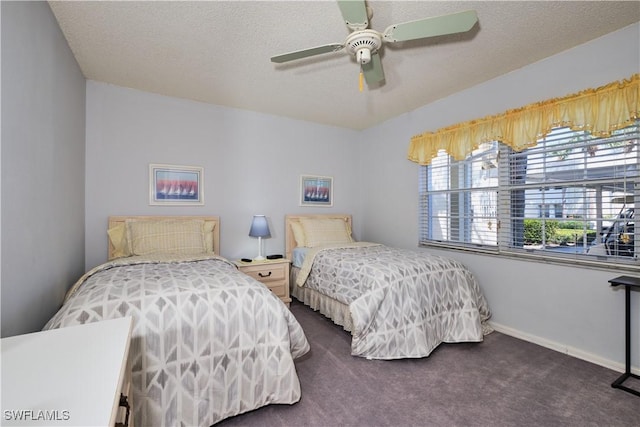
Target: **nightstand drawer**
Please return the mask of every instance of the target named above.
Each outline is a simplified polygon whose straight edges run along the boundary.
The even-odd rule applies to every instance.
[[[257,280],[266,286],[288,306],[291,301],[289,294],[289,271],[290,261],[281,257],[280,259],[268,260],[260,262],[246,262],[239,260],[234,262],[241,272]]]
[[[277,284],[273,283],[269,283],[268,286],[269,288],[273,293],[279,297],[288,297],[286,290],[286,283],[282,282]]]
[[[285,267],[282,265],[255,265],[257,266],[246,267],[242,269],[244,273],[264,283],[275,281],[281,281],[285,280],[286,276]]]

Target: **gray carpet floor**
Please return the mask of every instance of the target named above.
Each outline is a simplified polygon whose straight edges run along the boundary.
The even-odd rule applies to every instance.
[[[304,329],[311,346],[311,352],[296,362],[302,390],[302,399],[294,405],[272,405],[222,421],[215,427],[248,426],[556,426],[640,426],[640,397],[609,386],[620,373],[496,332],[486,336],[483,343],[441,344],[428,358],[385,361],[369,360],[350,356],[350,335],[323,316],[295,300],[290,308]],[[624,384],[640,391],[640,381],[632,378]]]

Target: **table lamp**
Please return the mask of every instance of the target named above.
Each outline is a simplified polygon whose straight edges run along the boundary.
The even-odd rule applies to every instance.
[[[264,215],[254,215],[253,218],[250,229],[249,234],[250,237],[258,237],[258,256],[254,258],[254,261],[259,261],[266,260],[262,253],[262,237],[266,238],[271,237],[269,228],[267,220]]]

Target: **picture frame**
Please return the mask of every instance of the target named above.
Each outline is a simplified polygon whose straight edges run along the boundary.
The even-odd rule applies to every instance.
[[[302,175],[300,177],[300,199],[299,197],[300,206],[304,206],[329,207],[333,206],[333,177],[326,176]]]
[[[162,164],[149,164],[149,205],[171,205],[175,206],[198,205],[204,205],[203,167]]]

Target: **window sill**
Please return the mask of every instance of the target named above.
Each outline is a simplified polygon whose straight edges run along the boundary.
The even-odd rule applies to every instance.
[[[640,274],[640,260],[630,260],[627,262],[623,262],[605,257],[592,257],[595,259],[587,259],[583,256],[559,255],[558,254],[552,255],[535,250],[501,250],[480,246],[474,247],[438,242],[430,242],[417,245],[422,248],[431,248],[449,251],[469,253],[481,255],[493,256],[501,258],[518,259],[525,261],[548,264],[604,270],[608,272],[612,272]]]

